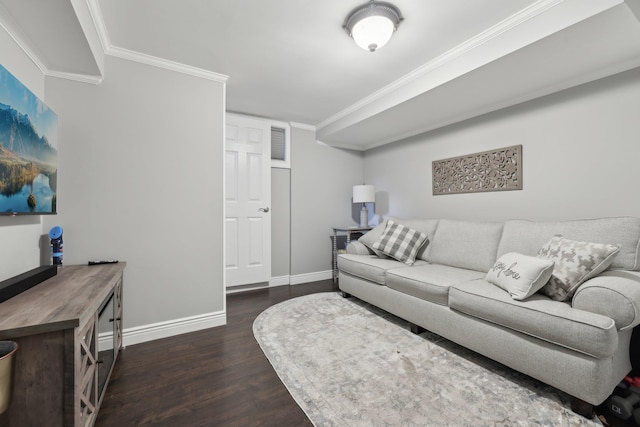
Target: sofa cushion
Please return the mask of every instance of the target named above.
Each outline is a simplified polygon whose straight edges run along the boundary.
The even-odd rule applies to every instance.
[[[426,264],[426,265],[392,269],[387,271],[386,285],[390,288],[409,295],[441,305],[448,305],[448,299],[449,287],[459,283],[484,277],[482,272],[435,264]]]
[[[486,272],[492,267],[496,259],[496,253],[501,236],[503,223],[447,220],[440,220],[433,239],[429,246],[427,254],[427,261],[437,264],[442,264],[467,269]]]
[[[439,220],[429,219],[403,219],[392,217],[388,218],[391,219],[398,223],[408,227],[426,234],[428,236],[426,244],[420,249],[416,255],[416,259],[420,259],[428,261],[426,255],[429,249],[430,244],[433,240]]]
[[[385,230],[379,238],[373,243],[372,248],[408,265],[413,265],[415,261],[416,255],[419,250],[427,241],[427,236],[426,234],[403,225],[399,224],[392,220],[388,220]]]
[[[387,258],[388,256],[381,251],[373,248],[373,244],[381,237],[385,229],[387,224],[387,220],[384,220],[379,224],[371,230],[366,233],[357,240],[364,245],[380,258]]]
[[[360,241],[356,240],[351,242],[347,245],[346,249],[346,253],[350,254],[361,255],[370,255],[371,253],[369,249],[363,244]]]
[[[342,254],[338,256],[338,267],[340,271],[369,280],[380,285],[385,285],[386,273],[390,269],[407,267],[406,265],[396,260],[390,258],[382,259],[374,255],[364,255]],[[415,266],[427,264],[425,261],[420,260],[415,262]]]
[[[540,291],[554,300],[565,301],[572,297],[579,285],[607,269],[619,251],[621,246],[601,243],[593,243],[570,240],[558,235],[554,237],[540,249],[538,256],[555,262],[552,276],[549,281]]]
[[[523,300],[529,297],[546,285],[554,270],[554,261],[512,252],[500,257],[486,275],[486,280],[507,291],[513,299]]]
[[[552,343],[599,358],[609,357],[616,351],[618,340],[615,322],[609,317],[572,308],[569,304],[552,300],[537,293],[525,301],[518,301],[511,298],[508,293],[485,280],[481,279],[452,286],[449,293],[449,305],[452,309]]]
[[[534,256],[538,253],[539,249],[555,235],[559,234],[569,239],[598,243],[617,244],[621,246],[620,251],[613,261],[610,269],[635,270],[640,270],[640,218],[630,217],[612,217],[595,219],[555,222],[537,222],[521,220],[511,220],[506,222],[497,254],[498,257],[509,252],[517,252]]]

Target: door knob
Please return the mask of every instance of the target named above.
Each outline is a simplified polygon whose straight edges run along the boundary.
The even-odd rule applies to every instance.
[[[270,211],[269,207],[264,207],[266,208],[259,208],[258,211],[261,211],[267,213]]]

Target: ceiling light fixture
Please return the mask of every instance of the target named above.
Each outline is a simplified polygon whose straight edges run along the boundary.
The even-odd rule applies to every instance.
[[[342,28],[353,38],[357,45],[364,49],[372,52],[384,46],[390,39],[392,35],[397,29],[403,18],[399,9],[395,6],[386,2],[371,0],[371,1],[354,9],[347,17]]]

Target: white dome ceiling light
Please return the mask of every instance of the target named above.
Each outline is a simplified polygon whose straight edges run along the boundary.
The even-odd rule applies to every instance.
[[[354,9],[347,17],[342,28],[353,38],[357,45],[364,49],[372,52],[384,46],[390,39],[392,35],[397,29],[403,18],[399,9],[390,3],[373,0]]]

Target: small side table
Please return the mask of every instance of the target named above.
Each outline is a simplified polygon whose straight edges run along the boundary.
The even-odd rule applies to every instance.
[[[346,244],[348,245],[350,242],[352,234],[359,234],[361,235],[373,229],[373,227],[345,226],[347,227],[332,227],[333,231],[333,251],[332,255],[333,265],[333,273],[332,275],[334,283],[337,282],[338,274],[337,258],[338,254],[337,243],[337,238],[339,234],[346,234]]]

